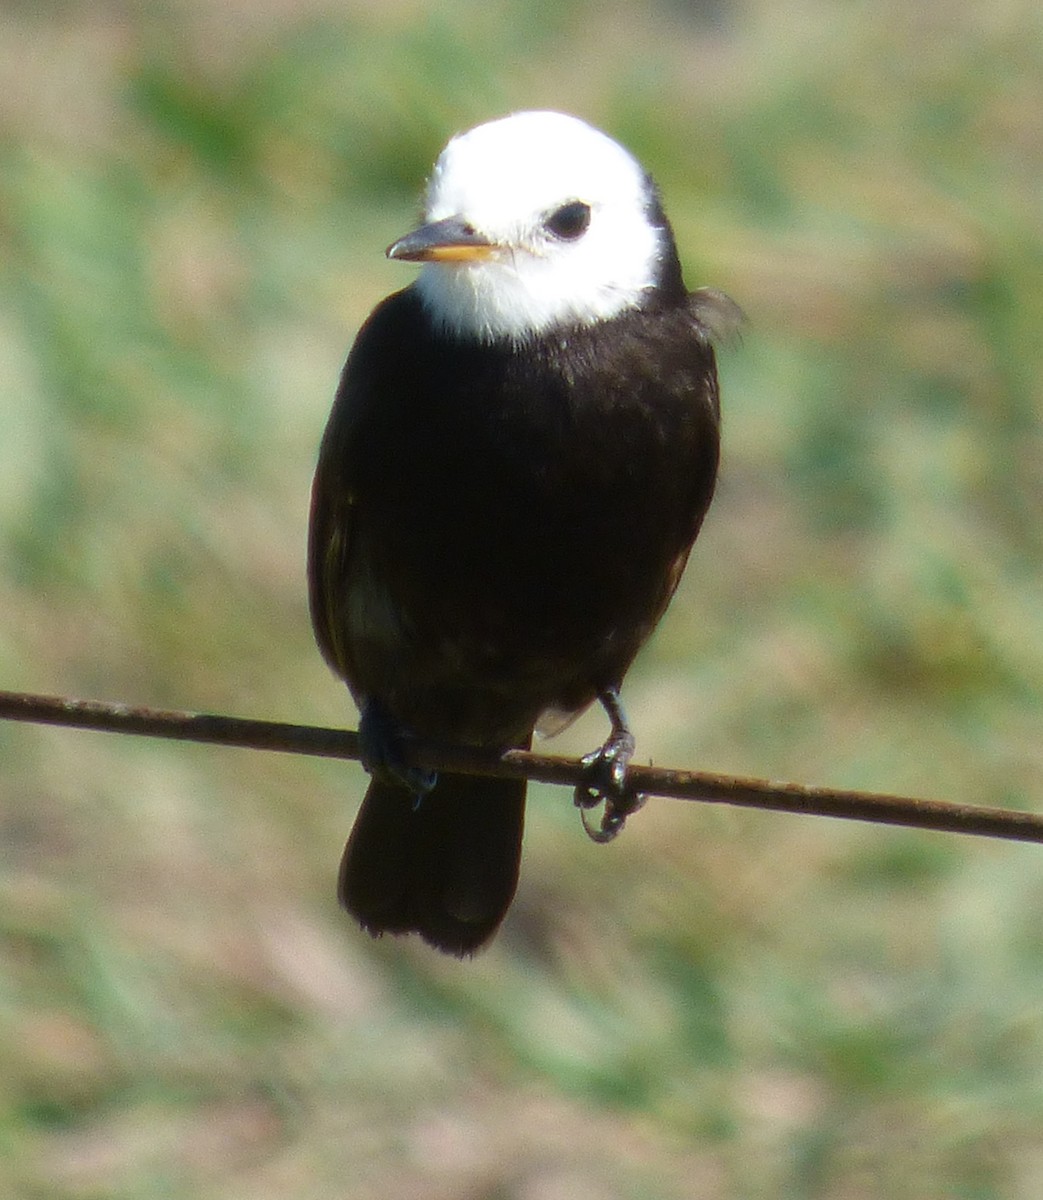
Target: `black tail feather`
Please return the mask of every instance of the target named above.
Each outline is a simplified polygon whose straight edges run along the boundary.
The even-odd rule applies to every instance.
[[[374,936],[415,932],[437,949],[462,957],[476,952],[497,930],[513,898],[519,874],[526,785],[525,780],[502,780],[442,774],[433,790],[418,800],[409,791],[375,780],[371,782],[347,844],[341,866],[338,893],[342,905]]]

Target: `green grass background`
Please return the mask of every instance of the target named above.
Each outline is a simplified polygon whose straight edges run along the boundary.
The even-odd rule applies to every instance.
[[[411,277],[381,251],[410,225],[426,170],[449,133],[516,107],[552,106],[584,115],[630,145],[661,181],[691,283],[725,288],[750,316],[742,344],[722,353],[726,455],[720,492],[672,610],[626,686],[642,757],[673,765],[1043,809],[1043,11],[1035,0],[761,0],[353,2],[270,0],[4,0],[0,29],[0,685],[334,725],[355,717],[312,645],[304,598],[303,551],[310,472],[336,377],[353,332],[376,300]],[[365,781],[357,766],[39,728],[0,727],[0,1194],[37,1199],[351,1200],[1036,1199],[1043,1193],[1043,852],[1040,848],[654,800],[611,847],[589,844],[564,791],[534,789],[519,900],[490,951],[463,965],[410,942],[370,941],[334,905],[335,866]],[[591,747],[604,731],[592,714],[554,744],[566,753]]]

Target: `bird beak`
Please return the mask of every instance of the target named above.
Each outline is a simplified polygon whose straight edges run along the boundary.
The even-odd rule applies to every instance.
[[[489,258],[495,249],[495,245],[459,217],[451,217],[423,225],[395,242],[386,251],[388,259],[416,262],[445,262],[454,263],[480,261]]]

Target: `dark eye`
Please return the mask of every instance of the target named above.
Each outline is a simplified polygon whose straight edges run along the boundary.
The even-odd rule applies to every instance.
[[[572,201],[562,206],[549,215],[545,221],[545,226],[555,237],[565,240],[574,240],[580,237],[588,228],[591,216],[591,207],[582,201]]]

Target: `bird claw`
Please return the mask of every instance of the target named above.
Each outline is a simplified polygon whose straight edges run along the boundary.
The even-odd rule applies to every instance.
[[[584,804],[580,805],[581,820],[584,830],[592,841],[599,844],[604,844],[613,840],[622,830],[628,817],[644,805],[646,798],[642,793],[631,793],[620,803],[607,797],[603,797],[605,806],[599,824],[593,824],[588,814],[599,801],[594,801],[591,805]]]
[[[593,841],[603,844],[613,840],[623,828],[627,817],[644,805],[645,797],[628,787],[627,768],[635,748],[635,739],[626,725],[614,728],[606,742],[596,750],[581,759],[585,775],[574,791],[574,802],[580,810],[584,830]],[[587,815],[602,803],[604,807],[599,825],[594,825]]]
[[[404,761],[403,749],[410,736],[379,704],[369,700],[363,707],[359,724],[360,755],[363,766],[372,777],[386,784],[403,788],[411,792],[418,801],[433,789],[437,781],[437,771],[412,765]]]

